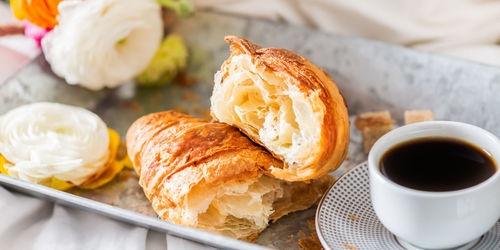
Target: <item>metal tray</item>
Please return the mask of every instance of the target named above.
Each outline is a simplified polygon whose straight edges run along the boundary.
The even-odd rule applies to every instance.
[[[199,12],[192,17],[180,22],[174,29],[184,37],[189,47],[190,55],[186,75],[194,82],[192,86],[177,84],[154,88],[137,88],[132,81],[116,89],[95,92],[67,84],[53,74],[41,55],[0,86],[0,114],[20,105],[38,101],[53,101],[84,107],[98,113],[108,125],[124,136],[131,123],[143,114],[170,109],[180,110],[202,117],[207,117],[212,86],[213,75],[230,52],[222,37],[229,34],[242,36],[264,47],[280,47],[295,51],[329,72],[343,93],[348,103],[350,114],[355,115],[362,112],[389,109],[396,121],[401,121],[404,109],[432,109],[438,119],[468,122],[485,128],[499,136],[500,98],[500,68],[429,54],[377,42],[322,33],[318,31],[258,20],[234,17],[212,13]],[[263,246],[284,249],[300,249],[296,240],[310,235],[314,230],[306,222],[314,219],[314,208],[288,215],[272,225],[262,233],[255,245],[206,232],[161,221],[155,215],[137,183],[137,176],[131,171],[124,171],[112,182],[95,191],[73,190],[67,193],[0,175],[0,184],[39,197],[102,214],[109,217],[207,244],[215,247],[238,249],[259,249]],[[366,157],[361,150],[361,138],[356,130],[352,129],[348,160],[332,175],[339,176],[356,163],[362,162]]]

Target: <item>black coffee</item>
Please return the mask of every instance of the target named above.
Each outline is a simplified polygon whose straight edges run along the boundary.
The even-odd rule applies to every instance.
[[[480,183],[492,176],[496,172],[497,168],[495,162],[487,152],[476,146],[463,141],[449,138],[431,137],[428,138],[418,139],[402,143],[395,146],[385,153],[382,157],[379,164],[381,172],[391,180],[400,185],[418,190],[429,191],[449,191],[458,190],[470,187]]]

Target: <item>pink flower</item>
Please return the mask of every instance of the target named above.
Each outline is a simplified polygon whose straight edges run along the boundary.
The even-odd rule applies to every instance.
[[[36,42],[39,48],[40,46],[41,48],[41,41],[44,36],[52,29],[50,28],[42,28],[37,26],[33,24],[27,20],[23,20],[25,36],[33,38]]]

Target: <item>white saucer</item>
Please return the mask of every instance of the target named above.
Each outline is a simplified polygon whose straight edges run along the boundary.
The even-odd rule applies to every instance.
[[[376,216],[371,203],[370,197],[368,167],[366,162],[357,166],[342,176],[330,189],[325,195],[320,202],[316,214],[316,230],[321,243],[325,249],[406,249],[419,249],[404,242],[400,243],[380,222]],[[487,250],[494,249],[500,249],[500,220],[492,229],[476,241],[461,247],[458,249],[483,249]]]

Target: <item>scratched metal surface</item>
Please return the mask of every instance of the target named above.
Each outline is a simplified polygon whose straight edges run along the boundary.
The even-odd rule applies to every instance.
[[[181,22],[175,29],[185,38],[190,50],[190,55],[186,74],[195,83],[191,86],[176,84],[153,88],[138,88],[132,81],[114,90],[91,91],[75,86],[68,85],[61,79],[53,75],[43,57],[39,57],[0,86],[0,114],[20,105],[38,101],[52,101],[85,107],[99,114],[108,125],[124,136],[131,123],[143,114],[170,109],[181,110],[199,117],[207,117],[214,73],[229,54],[228,45],[224,43],[223,37],[229,34],[242,36],[264,47],[280,47],[295,51],[329,72],[340,88],[348,103],[350,114],[354,115],[362,112],[389,109],[396,120],[401,122],[404,109],[432,109],[437,119],[462,121],[478,125],[499,135],[500,99],[500,68],[424,53],[376,42],[321,33],[317,31],[257,20],[233,17],[209,13],[198,13],[192,17]],[[71,193],[140,213],[151,216],[155,215],[137,183],[137,176],[131,171],[124,171],[114,181],[95,191],[71,190]],[[310,236],[313,230],[307,222],[313,220],[315,207],[285,217],[270,226],[257,240],[257,244],[282,249],[299,249],[298,239]],[[361,151],[361,138],[356,130],[352,129],[349,157],[345,164],[332,174],[338,176],[367,157]]]

